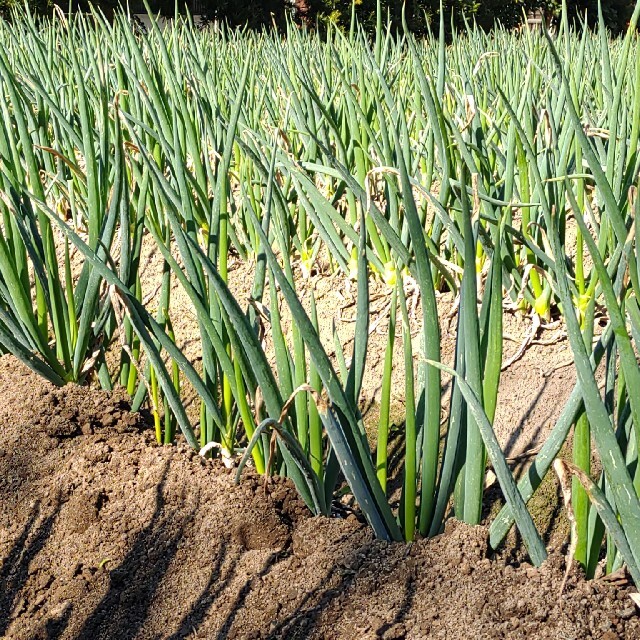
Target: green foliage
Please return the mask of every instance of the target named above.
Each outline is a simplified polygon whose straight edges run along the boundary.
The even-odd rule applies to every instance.
[[[553,38],[540,30],[453,30],[445,47],[446,20],[439,20],[439,38],[386,37],[402,19],[396,5],[384,5],[387,16],[363,1],[355,9],[373,38],[358,26],[346,34],[287,26],[287,36],[221,28],[196,31],[187,20],[133,30],[129,17],[117,12],[111,25],[97,13],[34,21],[28,14],[0,27],[0,333],[0,346],[55,384],[97,381],[106,389],[125,385],[136,410],[148,400],[158,442],[173,443],[178,427],[191,447],[218,452],[228,464],[243,450],[258,471],[288,474],[313,512],[330,515],[336,497],[349,489],[378,537],[392,539],[439,534],[449,511],[472,525],[481,522],[488,461],[507,501],[488,533],[495,548],[515,522],[536,565],[547,555],[526,506],[573,430],[574,462],[555,464],[565,495],[573,492],[575,557],[592,577],[606,544],[608,571],[626,563],[638,582],[640,559],[640,368],[636,356],[640,342],[639,198],[640,68],[636,30],[640,3],[624,39],[609,39],[602,19],[598,37],[572,30],[563,18]],[[555,427],[517,486],[493,429],[503,358],[503,306],[531,314],[534,329],[560,313],[575,360],[577,384]],[[377,350],[369,348],[369,336],[389,312],[378,450],[374,453],[361,411],[365,376],[374,373]],[[315,308],[314,270],[334,279],[332,286],[356,291],[351,330],[340,334]],[[171,322],[186,311],[171,305],[174,283],[188,297],[199,335],[193,360],[181,351]],[[392,371],[404,370],[404,452],[389,446]],[[453,367],[444,366],[440,321],[448,291],[458,299]],[[162,282],[151,298],[141,283],[143,242],[150,243],[162,258]],[[254,272],[250,299],[233,291],[231,258]],[[377,278],[391,305],[382,311],[368,286]],[[331,12],[314,16],[352,27],[336,2]],[[607,325],[593,348],[596,324],[605,305]],[[311,20],[313,6],[300,0],[294,6]],[[467,5],[478,20],[491,5]],[[593,454],[598,456],[603,473],[591,478]],[[403,483],[399,494],[388,492],[387,479]],[[186,410],[199,397],[200,413]]]
[[[242,26],[257,28],[275,26],[284,30],[288,18],[312,28],[336,25],[345,30],[349,29],[354,15],[368,33],[375,32],[378,0],[248,0],[241,2],[230,0],[179,0],[179,10],[188,10],[193,14],[200,14],[211,20],[222,20],[235,27]],[[445,26],[448,33],[454,28],[463,29],[472,21],[486,31],[499,24],[507,28],[520,26],[528,12],[540,11],[551,20],[558,20],[562,10],[562,0],[444,0]],[[381,0],[383,22],[393,30],[403,29],[403,15],[410,30],[418,36],[425,35],[437,25],[439,20],[440,0]],[[619,34],[627,28],[634,6],[633,0],[605,0],[601,2],[604,24],[614,34]],[[589,27],[596,27],[598,22],[598,0],[567,0],[567,16],[570,22],[579,23],[586,17]],[[68,0],[57,2],[66,13],[70,8],[88,11],[91,4],[98,6],[109,18],[121,2],[117,0]],[[175,11],[175,0],[155,0],[149,3],[153,10],[169,16]],[[51,0],[25,0],[32,13],[49,13],[53,4]],[[24,0],[0,0],[0,16],[7,18],[12,10],[23,5]],[[130,0],[127,4],[133,13],[145,13],[143,1]]]
[[[607,0],[601,3],[604,23],[611,32],[617,35],[626,30],[634,10],[635,4],[632,0]],[[567,6],[569,19],[575,20],[582,17],[586,14],[588,24],[592,27],[596,27],[598,20],[598,0],[573,0]],[[558,16],[561,11],[561,3],[557,3],[556,12]]]
[[[5,16],[15,7],[16,3],[14,0],[0,0],[0,15]]]
[[[464,27],[466,21],[474,21],[483,28],[491,28],[498,20],[503,26],[512,27],[521,23],[524,15],[523,11],[534,9],[540,4],[539,0],[519,0],[504,3],[499,0],[490,0],[483,2],[472,0],[445,0],[444,5],[447,27],[452,21],[454,26]],[[414,33],[423,35],[438,22],[439,16],[440,0],[409,0],[405,3],[394,0],[382,0],[381,5],[385,19],[388,18],[392,26],[401,28],[403,9],[407,24]],[[346,28],[350,25],[352,14],[352,4],[350,0],[316,0],[312,5],[320,21],[330,21]],[[375,28],[377,0],[355,0],[355,12],[360,22],[368,30]]]
[[[234,0],[215,0],[206,4],[208,14],[210,12],[213,16],[226,19],[231,25],[247,25],[250,27],[258,27],[262,25],[269,25],[273,23],[280,24],[284,21],[286,8],[285,3],[281,0],[251,0],[247,2],[239,3]]]
[[[493,28],[497,23],[509,29],[521,24],[528,12],[540,11],[552,20],[558,19],[562,10],[562,0],[513,0],[506,2],[499,0],[444,0],[445,23],[447,27],[464,28],[468,22],[474,22],[483,29]],[[403,9],[408,27],[418,35],[424,35],[437,24],[439,18],[440,0],[408,0],[404,3],[396,0],[382,0],[383,22],[388,18],[392,26],[401,28]],[[308,24],[317,19],[320,23],[330,22],[349,29],[353,13],[351,0],[311,0],[303,4],[309,7],[304,16]],[[635,4],[632,0],[603,0],[602,12],[605,25],[614,35],[623,32],[629,23]],[[579,23],[586,15],[589,26],[596,27],[598,22],[598,0],[567,0],[567,16],[570,22]],[[375,28],[377,0],[355,0],[355,13],[360,23],[371,33]]]
[[[0,0],[0,18],[8,19],[12,11],[18,9],[26,4],[31,12],[41,14],[45,14],[50,12],[53,3],[49,0],[23,0]]]

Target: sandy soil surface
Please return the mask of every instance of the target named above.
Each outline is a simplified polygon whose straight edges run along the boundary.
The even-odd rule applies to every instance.
[[[203,460],[184,446],[162,447],[153,444],[151,428],[129,411],[125,396],[69,386],[59,390],[42,381],[8,356],[0,361],[0,639],[239,638],[386,638],[589,639],[640,638],[640,622],[624,581],[585,581],[573,572],[560,596],[565,561],[558,548],[540,570],[518,561],[512,549],[492,556],[486,548],[486,529],[450,523],[444,536],[407,545],[377,542],[354,513],[345,518],[312,518],[287,481],[274,480],[267,484],[249,473],[237,487],[231,474],[217,463]]]

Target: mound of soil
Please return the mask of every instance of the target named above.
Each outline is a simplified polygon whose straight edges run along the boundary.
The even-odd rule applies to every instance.
[[[183,446],[167,447],[154,446],[151,429],[129,411],[125,397],[72,386],[56,389],[36,377],[10,357],[0,358],[0,609],[0,637],[9,639],[258,638],[448,638],[639,639],[640,620],[624,585],[609,581],[587,582],[574,573],[559,597],[564,571],[564,557],[554,553],[542,569],[507,561],[510,554],[488,557],[485,528],[450,524],[443,536],[406,545],[377,542],[354,514],[344,519],[312,518],[287,481],[275,479],[267,483],[249,473],[237,487],[230,472],[215,462],[205,461]]]

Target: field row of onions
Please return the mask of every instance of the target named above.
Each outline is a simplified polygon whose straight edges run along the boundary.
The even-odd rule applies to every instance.
[[[515,523],[535,565],[545,561],[546,550],[526,505],[553,464],[571,496],[574,555],[590,576],[603,557],[610,572],[625,564],[640,585],[640,471],[637,464],[640,433],[640,369],[636,356],[640,334],[637,198],[640,122],[640,61],[635,13],[627,37],[611,41],[605,31],[572,30],[563,22],[553,39],[541,32],[475,31],[422,41],[394,36],[380,23],[373,39],[357,28],[320,35],[292,28],[287,35],[198,30],[185,21],[139,33],[123,15],[108,23],[97,14],[37,21],[23,14],[0,26],[0,345],[54,384],[73,382],[127,387],[135,410],[147,405],[153,415],[158,442],[173,443],[178,429],[191,446],[264,472],[288,475],[313,513],[330,515],[337,493],[350,492],[378,537],[395,541],[438,534],[450,513],[469,523],[480,523],[488,462],[496,474],[506,504],[489,527],[491,547],[497,548]],[[537,326],[561,316],[575,360],[577,385],[528,471],[517,484],[492,429],[503,357],[503,308],[530,315]],[[358,296],[354,340],[347,346],[320,337],[311,273],[321,258],[329,272],[353,283]],[[370,284],[383,287],[390,302],[377,443],[367,437],[359,407],[363,377],[369,365]],[[404,371],[405,420],[399,498],[388,487],[391,374],[395,367]],[[171,291],[177,282],[187,295],[199,325],[201,361],[197,368],[179,349],[173,332]],[[441,363],[440,292],[450,291],[458,305],[454,367]],[[143,242],[152,242],[163,263],[158,304],[142,296],[140,275]],[[235,298],[229,285],[229,256],[252,266],[251,300]],[[186,384],[195,389],[201,403],[198,425],[192,424],[183,405]],[[419,340],[412,339],[408,292],[419,291]],[[393,357],[396,334],[402,336],[402,358]],[[573,452],[558,460],[570,433]],[[263,335],[269,335],[275,356],[265,353]],[[595,331],[597,314],[607,319],[603,332]]]

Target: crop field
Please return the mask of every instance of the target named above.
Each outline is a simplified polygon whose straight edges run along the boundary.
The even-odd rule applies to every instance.
[[[433,545],[470,530],[487,558],[500,553],[511,530],[517,532],[514,554],[538,568],[549,558],[549,541],[532,509],[539,487],[550,484],[565,523],[560,592],[594,578],[640,585],[640,365],[637,358],[640,337],[639,188],[640,93],[639,4],[625,37],[611,39],[602,23],[594,32],[560,21],[552,34],[535,29],[457,32],[445,39],[445,23],[426,41],[393,33],[380,18],[372,37],[355,25],[348,31],[310,32],[291,25],[286,35],[196,27],[187,19],[139,30],[121,13],[108,23],[99,13],[38,19],[20,13],[0,25],[0,340],[4,387],[26,375],[64,406],[65,388],[75,397],[117,398],[147,418],[142,429],[173,466],[197,460],[247,486],[283,487],[320,528],[337,519],[362,521],[371,549],[409,549],[445,532]],[[502,407],[511,404],[503,373],[536,346],[563,341],[571,374],[523,467],[514,463],[494,425]],[[395,636],[369,635],[354,628],[344,635],[280,626],[273,637],[430,637],[417,622]],[[0,519],[0,589],[17,584],[8,549],[20,535]],[[18,591],[1,601],[11,638],[41,637],[15,623]],[[639,637],[640,629],[632,599],[625,600],[632,613],[613,624],[614,637]],[[0,455],[0,495],[13,505],[11,473]],[[146,637],[143,625],[129,635],[96,618],[104,637]],[[230,632],[234,618],[213,624],[219,637],[271,637]],[[195,637],[196,624],[150,637]],[[46,637],[84,637],[75,624]],[[239,490],[229,481],[221,490],[232,504]],[[63,437],[91,437],[95,428],[84,427]],[[484,529],[455,529],[452,518]],[[374,419],[365,419],[367,399],[375,404]],[[327,302],[327,291],[340,293],[342,304]],[[535,385],[524,370],[518,385]],[[514,317],[523,330],[513,339]]]

